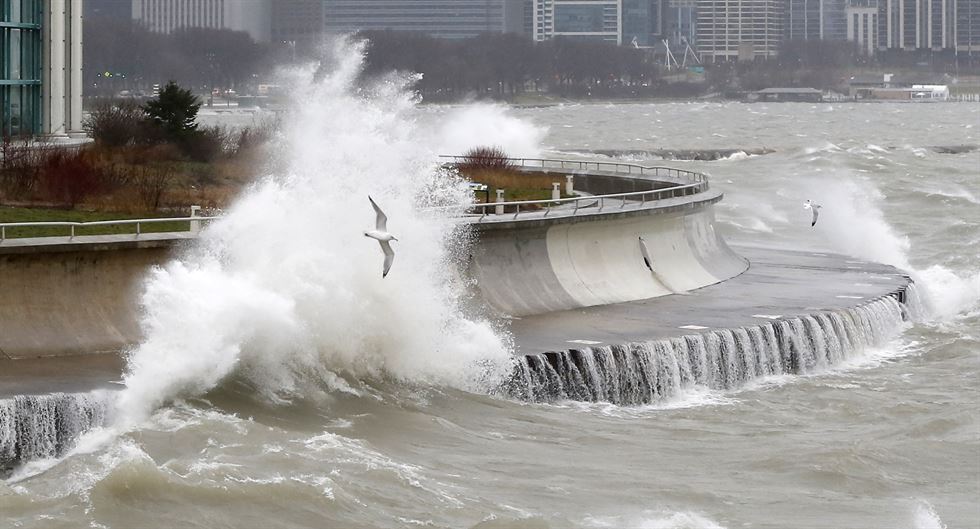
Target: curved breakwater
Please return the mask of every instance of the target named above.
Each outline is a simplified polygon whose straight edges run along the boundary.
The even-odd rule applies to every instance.
[[[816,373],[842,363],[865,349],[885,344],[901,330],[903,322],[919,318],[924,310],[914,283],[905,289],[850,309],[821,312],[733,329],[720,329],[709,332],[647,342],[569,350],[521,356],[506,391],[514,398],[537,402],[563,400],[606,402],[621,405],[639,405],[665,401],[694,386],[720,390],[735,389],[754,379],[775,375]]]
[[[821,312],[733,329],[723,329],[654,341],[518,356],[514,370],[502,393],[514,399],[535,402],[570,400],[613,403],[619,405],[640,405],[666,401],[692,386],[731,391],[752,380],[775,375],[816,373],[842,363],[868,348],[885,344],[902,329],[904,322],[920,318],[925,310],[914,283],[904,289],[855,308]],[[83,432],[111,423],[115,392],[102,390],[85,393],[62,393],[18,396],[0,401],[0,475],[22,461],[65,456]]]

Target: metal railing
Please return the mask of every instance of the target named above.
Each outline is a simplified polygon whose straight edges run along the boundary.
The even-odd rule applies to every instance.
[[[76,234],[76,229],[112,226],[135,225],[136,232],[134,234],[137,238],[144,233],[142,229],[143,225],[147,224],[181,222],[189,222],[189,232],[199,232],[201,222],[216,220],[221,217],[190,216],[190,217],[153,218],[145,219],[128,219],[82,222],[60,221],[27,222],[9,223],[0,223],[0,242],[7,240],[7,228],[54,228],[58,227],[69,228],[69,238],[74,238]]]
[[[481,203],[463,207],[453,206],[442,209],[475,209],[477,213],[470,213],[463,215],[469,217],[479,217],[478,222],[482,222],[488,215],[494,214],[499,217],[512,215],[512,219],[516,220],[521,214],[544,211],[542,217],[547,218],[555,208],[574,216],[583,210],[600,212],[625,209],[628,203],[643,207],[649,202],[692,195],[700,192],[701,184],[688,184],[665,188],[643,191],[593,196],[592,195],[553,199]],[[492,209],[494,213],[487,213]]]
[[[587,208],[597,208],[589,211],[602,211],[609,206],[624,209],[631,201],[643,207],[647,202],[696,194],[708,190],[708,177],[701,173],[666,167],[648,166],[618,162],[603,162],[534,158],[506,158],[507,162],[525,169],[538,170],[560,170],[574,175],[573,170],[585,175],[592,173],[613,173],[617,175],[668,177],[691,183],[651,190],[600,195],[579,196],[567,198],[481,203],[465,207],[452,206],[438,209],[446,210],[459,209],[475,210],[475,213],[463,214],[468,217],[479,217],[478,222],[483,222],[487,216],[493,214],[498,216],[513,215],[514,221],[523,213],[544,211],[543,217],[548,217],[555,208],[574,216],[581,210]],[[449,166],[467,162],[467,156],[443,155]]]
[[[517,219],[520,215],[543,211],[543,217],[548,217],[555,209],[573,216],[584,210],[600,212],[615,209],[625,209],[629,203],[643,207],[648,202],[693,195],[708,189],[708,177],[701,173],[666,167],[650,167],[627,163],[530,158],[510,158],[510,162],[525,169],[556,169],[566,171],[579,171],[583,176],[593,172],[673,178],[691,182],[658,189],[601,195],[589,195],[566,198],[482,203],[465,206],[450,206],[430,208],[439,211],[453,211],[468,210],[473,212],[463,214],[464,219],[477,217],[480,223],[491,214],[500,218],[512,215],[511,219]],[[198,232],[202,222],[217,220],[221,216],[190,216],[184,217],[110,220],[86,222],[54,221],[34,222],[0,223],[0,243],[6,240],[8,228],[68,228],[70,239],[74,238],[78,229],[113,226],[124,226],[135,225],[135,237],[139,238],[143,233],[143,225],[160,223],[189,222],[189,232]],[[456,164],[466,160],[466,156],[440,156],[451,164]]]
[[[505,160],[522,168],[531,169],[541,169],[576,170],[584,172],[592,171],[631,175],[662,177],[669,177],[679,179],[685,179],[693,183],[708,183],[708,177],[702,173],[667,167],[655,166],[645,166],[622,162],[610,162],[570,160],[535,158],[506,158]],[[470,160],[467,156],[455,155],[443,155],[439,157],[448,160],[448,164],[456,165]]]

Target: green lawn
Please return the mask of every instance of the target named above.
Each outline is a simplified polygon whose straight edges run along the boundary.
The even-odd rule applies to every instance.
[[[41,222],[86,222],[141,218],[165,218],[174,215],[152,214],[128,214],[40,208],[21,208],[0,206],[0,223]],[[17,238],[55,236],[69,236],[70,227],[6,227],[6,238]],[[75,236],[136,233],[136,225],[116,225],[112,226],[75,227]],[[140,228],[142,233],[189,231],[189,222],[161,222],[144,224]]]

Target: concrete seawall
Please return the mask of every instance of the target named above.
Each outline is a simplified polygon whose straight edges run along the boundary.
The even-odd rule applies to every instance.
[[[478,238],[469,272],[475,278],[483,298],[499,312],[513,317],[659,297],[700,288],[734,277],[748,268],[748,262],[730,249],[714,228],[713,204],[723,197],[720,193],[710,191],[690,196],[664,200],[644,205],[615,206],[604,212],[590,212],[571,217],[477,224]],[[652,259],[652,271],[646,267],[641,251],[640,236],[644,240]]]
[[[117,352],[140,339],[137,298],[143,278],[152,266],[164,262],[174,247],[188,238],[185,234],[144,235],[138,240],[130,235],[93,237],[26,239],[7,240],[0,244],[0,341],[0,357],[11,359]]]

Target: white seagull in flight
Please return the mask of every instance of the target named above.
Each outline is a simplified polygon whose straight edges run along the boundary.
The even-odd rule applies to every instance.
[[[803,205],[804,209],[812,210],[812,218],[811,227],[815,226],[818,218],[819,212],[818,210],[823,206],[813,203],[808,199]]]
[[[365,236],[379,241],[382,250],[385,257],[383,268],[383,279],[388,274],[394,258],[394,253],[390,245],[391,240],[397,241],[398,239],[388,232],[386,227],[387,217],[369,195],[369,200],[376,213],[376,229],[364,232]]]

